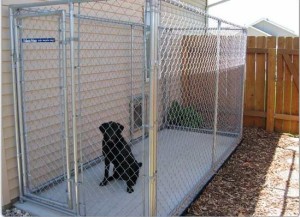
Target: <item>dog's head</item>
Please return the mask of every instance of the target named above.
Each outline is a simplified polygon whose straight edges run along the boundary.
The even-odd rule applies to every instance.
[[[99,129],[102,133],[104,137],[104,140],[107,141],[115,142],[119,139],[124,128],[124,126],[119,123],[111,121],[109,122],[104,123],[99,126]]]

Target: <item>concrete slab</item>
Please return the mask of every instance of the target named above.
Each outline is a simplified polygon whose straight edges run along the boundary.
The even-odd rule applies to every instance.
[[[211,169],[212,156],[213,134],[166,129],[159,132],[158,136],[157,165],[157,208],[158,216],[167,216],[183,202],[189,194],[194,194],[193,189],[201,181],[204,185],[210,177],[207,177]],[[135,144],[132,148],[133,153],[137,160],[143,163],[137,183],[134,187],[134,192],[130,194],[126,192],[126,182],[119,180],[113,181],[104,186],[98,186],[104,175],[104,161],[87,169],[79,177],[83,178],[83,182],[80,186],[81,205],[80,209],[82,213],[86,212],[86,216],[142,216],[144,212],[144,204],[147,204],[147,178],[148,158],[148,140],[145,141]],[[218,135],[217,138],[215,156],[216,160],[225,158],[223,156],[237,144],[237,137],[224,136]],[[37,195],[41,197],[53,200],[58,202],[66,199],[66,182],[61,183],[46,190]],[[74,198],[75,192],[72,193]]]

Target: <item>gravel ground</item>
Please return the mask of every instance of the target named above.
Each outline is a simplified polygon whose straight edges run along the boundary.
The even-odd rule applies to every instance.
[[[3,211],[2,215],[3,213],[3,216],[32,216],[28,213],[23,211],[16,208],[11,208],[13,209],[8,209],[4,211]]]
[[[187,215],[200,216],[247,216],[251,215],[258,216],[299,216],[299,137],[297,138],[287,134],[269,133],[261,129],[249,128],[244,128],[244,140],[231,157],[205,189],[198,199],[189,207]]]

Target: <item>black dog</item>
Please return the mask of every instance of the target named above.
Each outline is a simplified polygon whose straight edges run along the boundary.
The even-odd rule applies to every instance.
[[[124,128],[124,126],[118,123],[110,121],[102,124],[99,128],[103,135],[102,148],[102,152],[104,156],[105,160],[105,172],[103,181],[98,185],[102,186],[106,186],[107,182],[116,179],[120,179],[126,181],[127,187],[127,192],[130,193],[134,192],[133,187],[136,183],[137,179],[139,176],[139,169],[143,164],[137,162],[133,155],[130,147],[121,134]],[[113,175],[109,177],[109,171],[110,163],[114,164]]]

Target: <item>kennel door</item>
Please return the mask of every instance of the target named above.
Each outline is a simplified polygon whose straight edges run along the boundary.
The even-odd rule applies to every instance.
[[[23,155],[22,167],[23,173],[24,196],[42,203],[61,208],[72,209],[72,204],[69,150],[69,135],[67,73],[66,50],[66,22],[64,10],[54,11],[49,10],[42,12],[38,10],[29,12],[21,10],[14,20],[15,46],[17,57],[17,72],[19,76],[20,90],[19,96],[20,110],[21,139],[21,147]]]

